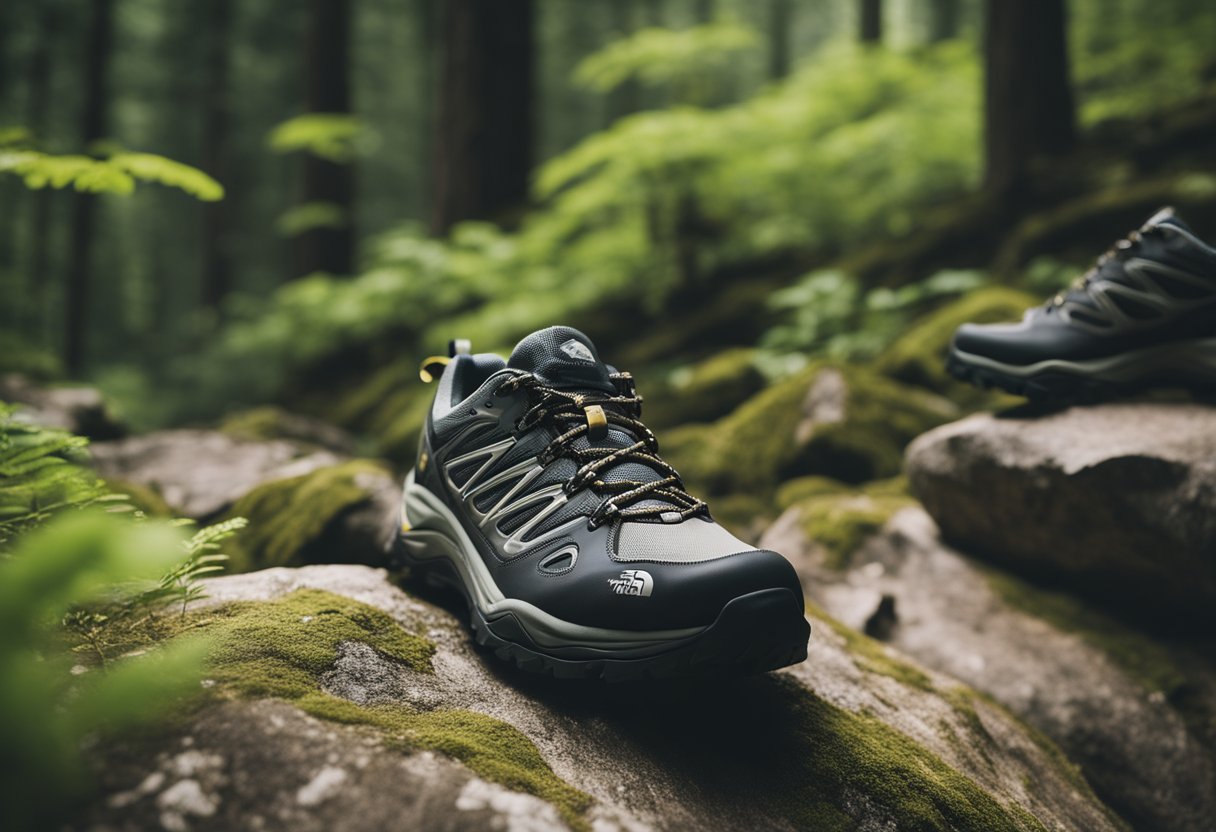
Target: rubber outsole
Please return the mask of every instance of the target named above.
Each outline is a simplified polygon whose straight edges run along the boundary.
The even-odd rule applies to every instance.
[[[535,643],[520,622],[510,612],[490,619],[477,607],[454,566],[446,559],[432,559],[422,562],[411,556],[400,535],[395,535],[389,551],[390,568],[407,567],[431,584],[455,589],[465,602],[475,643],[522,670],[561,679],[596,679],[612,682],[697,678],[719,678],[758,674],[806,660],[810,626],[804,616],[801,599],[788,589],[776,588],[742,595],[727,602],[713,623],[694,635],[674,641],[669,647],[645,656],[620,656],[601,649],[596,657],[563,657]]]
[[[1049,371],[1025,377],[1002,372],[994,368],[976,365],[969,362],[952,349],[946,359],[946,369],[951,376],[982,389],[1000,389],[1035,402],[1087,402],[1127,394],[1135,390],[1135,386],[1056,371]]]

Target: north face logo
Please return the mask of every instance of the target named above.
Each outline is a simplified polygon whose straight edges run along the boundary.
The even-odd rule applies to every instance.
[[[581,342],[575,339],[570,339],[559,346],[560,350],[572,358],[578,360],[588,362],[594,362],[594,357],[588,347]]]
[[[623,570],[618,579],[607,579],[615,594],[632,596],[649,597],[652,593],[654,580],[650,574],[643,570]]]

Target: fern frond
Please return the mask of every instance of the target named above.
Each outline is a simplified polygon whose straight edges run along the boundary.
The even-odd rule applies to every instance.
[[[176,188],[203,201],[218,201],[224,197],[224,189],[220,183],[202,171],[159,155],[147,153],[120,152],[113,155],[108,160],[109,164],[141,181],[157,183]]]

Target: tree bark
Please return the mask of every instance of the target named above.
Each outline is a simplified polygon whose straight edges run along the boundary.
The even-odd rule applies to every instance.
[[[985,186],[1001,197],[1015,200],[1026,197],[1028,189],[1027,175],[1030,163],[1036,158],[1063,154],[1073,147],[1075,140],[1075,113],[1068,63],[1064,0],[988,0],[986,10],[985,51]]]
[[[769,78],[775,80],[783,78],[790,72],[790,47],[792,16],[792,6],[790,0],[770,0],[769,13]]]
[[[448,232],[455,223],[467,219],[503,219],[526,202],[532,161],[533,125],[533,0],[446,0],[441,11],[441,70],[435,153],[435,195],[431,229],[439,235]]]
[[[859,40],[864,44],[876,44],[881,43],[883,35],[882,6],[882,0],[859,0]]]
[[[930,10],[930,22],[929,41],[935,43],[956,38],[959,30],[960,0],[932,0]]]
[[[350,274],[354,267],[354,169],[352,164],[329,161],[309,154],[304,159],[301,204],[324,203],[339,207],[344,221],[340,227],[313,228],[303,233],[296,240],[296,275],[301,276],[318,271],[334,274]],[[350,37],[352,17],[352,0],[313,0],[306,47],[306,110],[311,113],[351,114],[350,73]]]
[[[46,290],[51,281],[50,266],[50,236],[53,189],[45,188],[33,193],[30,233],[30,253],[27,283],[30,301],[35,317],[31,330],[36,343],[43,344],[48,339]],[[37,141],[42,142],[46,140],[51,83],[51,43],[61,19],[56,2],[44,2],[38,17],[38,39],[31,54],[28,72],[30,95],[27,111],[28,125]]]
[[[207,0],[209,17],[206,35],[206,86],[204,96],[202,151],[203,169],[222,184],[226,182],[230,117],[229,86],[229,43],[231,32],[231,0]],[[203,205],[203,250],[201,300],[205,307],[219,310],[223,300],[231,288],[231,264],[227,249],[227,218],[226,199]]]
[[[93,249],[97,202],[95,194],[75,194],[72,215],[68,273],[64,307],[65,340],[64,359],[65,369],[71,374],[79,374],[85,366],[88,341],[89,315],[93,278]],[[113,38],[113,0],[92,0],[84,63],[84,76],[82,82],[84,101],[80,125],[81,138],[86,147],[105,136],[108,126],[108,77]]]

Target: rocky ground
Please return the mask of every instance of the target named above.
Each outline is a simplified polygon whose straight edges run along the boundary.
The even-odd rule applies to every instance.
[[[789,556],[803,577],[813,629],[807,662],[765,677],[702,685],[627,686],[557,683],[513,670],[472,644],[460,602],[418,578],[377,570],[399,496],[398,476],[387,463],[354,457],[358,442],[324,422],[266,409],[238,415],[219,426],[128,437],[79,389],[53,399],[30,392],[31,408],[79,431],[78,417],[107,425],[92,446],[98,472],[147,511],[210,521],[245,515],[251,527],[230,545],[234,575],[214,579],[184,620],[215,640],[200,703],[163,731],[95,749],[102,790],[77,825],[87,829],[587,829],[1134,829],[1201,832],[1216,818],[1216,641],[1212,629],[1216,410],[1192,403],[1138,402],[1032,413],[956,390],[909,346],[897,344],[872,370],[820,363],[777,385],[764,386],[747,349],[727,352],[667,382],[680,403],[654,412],[667,453],[735,530]],[[715,412],[697,402],[729,389],[735,405]],[[996,405],[999,415],[960,417],[960,403]],[[1022,301],[995,293],[988,300],[996,311]],[[746,452],[751,480],[729,476]],[[951,327],[958,312],[945,309],[938,329]]]

